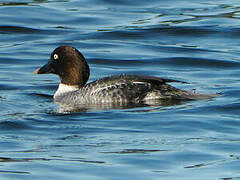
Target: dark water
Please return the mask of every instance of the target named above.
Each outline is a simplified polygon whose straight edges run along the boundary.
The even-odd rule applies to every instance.
[[[76,1],[72,0],[61,0],[49,1],[45,0],[7,1],[2,0],[0,4],[0,126],[0,179],[102,179],[225,179],[240,179],[240,69],[239,53],[240,47],[240,2],[232,0],[228,1],[167,0],[135,1],[119,0],[115,1],[105,0]],[[222,93],[220,97],[210,100],[188,102],[171,106],[136,107],[131,109],[95,110],[84,112],[61,114],[57,112],[57,108],[50,98],[42,95],[53,95],[59,82],[58,76],[50,75],[35,76],[32,71],[46,63],[52,50],[60,45],[71,45],[79,49],[86,57],[91,68],[90,81],[109,75],[126,73],[150,75],[186,81],[192,84],[174,85],[180,88],[205,93]]]

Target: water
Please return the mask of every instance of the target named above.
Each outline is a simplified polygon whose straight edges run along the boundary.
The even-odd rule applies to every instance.
[[[0,179],[103,179],[236,179],[240,179],[239,165],[240,131],[240,103],[239,99],[240,87],[239,37],[240,33],[240,3],[234,0],[226,1],[196,1],[189,0],[179,1],[167,0],[159,1],[155,0],[147,1],[112,1],[106,0],[76,1],[72,0],[68,1],[58,0],[52,1],[42,0],[10,1],[2,0],[0,4],[0,113]],[[91,69],[90,81],[106,76],[125,73],[150,75],[186,81],[191,84],[175,84],[173,85],[187,90],[205,93],[223,93],[216,99],[187,102],[170,106],[159,106],[135,107],[128,109],[116,109],[94,110],[85,112],[63,113],[58,113],[58,108],[48,95],[53,95],[57,87],[59,80],[55,75],[34,75],[33,71],[48,61],[51,52],[59,45],[71,45],[79,49],[87,59]]]

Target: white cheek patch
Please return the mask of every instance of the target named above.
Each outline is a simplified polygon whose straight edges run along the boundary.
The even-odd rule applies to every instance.
[[[54,60],[58,60],[59,59],[58,54],[54,54],[53,56]]]

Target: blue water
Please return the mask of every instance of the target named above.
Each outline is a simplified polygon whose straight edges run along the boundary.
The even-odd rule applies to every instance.
[[[92,0],[88,1],[60,0],[51,1],[43,0],[34,0],[10,1],[2,0],[0,4],[0,164],[0,179],[82,179],[86,180],[125,179],[152,180],[165,179],[218,179],[223,180],[240,179],[240,76],[240,10],[240,2],[232,0],[226,1],[169,0],[129,1]],[[59,78],[54,75],[34,75],[33,71],[47,62],[52,51],[60,45],[70,45],[77,48],[84,54],[91,68],[90,81],[106,76],[126,73],[149,75],[185,81],[190,84],[174,84],[174,86],[191,91],[194,90],[201,93],[222,93],[214,99],[179,103],[175,105],[163,106],[134,107],[127,109],[114,109],[92,110],[84,112],[60,113],[49,95],[53,95],[59,83]]]

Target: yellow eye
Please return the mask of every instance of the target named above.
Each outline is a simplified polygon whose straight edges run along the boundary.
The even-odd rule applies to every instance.
[[[53,60],[57,60],[59,58],[58,55],[59,54],[54,54],[53,58],[55,59]]]

